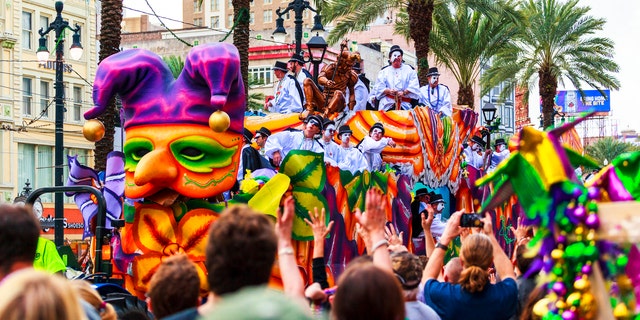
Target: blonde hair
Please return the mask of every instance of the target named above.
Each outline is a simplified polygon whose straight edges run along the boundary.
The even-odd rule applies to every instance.
[[[70,282],[75,288],[81,299],[87,302],[95,308],[98,312],[102,320],[117,320],[117,314],[114,308],[111,304],[104,302],[102,298],[99,293],[95,290],[89,282],[82,280],[75,280]]]
[[[463,289],[471,293],[483,291],[485,286],[489,281],[489,274],[488,270],[493,261],[493,247],[488,236],[481,234],[472,234],[466,238],[462,245],[460,252],[460,258],[464,264],[464,268],[460,274],[459,283]]]
[[[67,282],[64,278],[33,269],[28,269],[10,274],[0,286],[0,319],[7,320],[66,320],[87,319],[83,311],[77,293]]]

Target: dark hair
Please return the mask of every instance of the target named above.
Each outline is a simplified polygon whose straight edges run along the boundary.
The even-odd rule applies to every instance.
[[[464,268],[460,275],[459,282],[463,290],[473,293],[483,291],[485,286],[489,280],[489,274],[488,269],[491,265],[493,261],[493,247],[489,238],[483,234],[472,234],[466,238],[460,250],[460,258],[464,264]]]
[[[0,278],[9,273],[14,265],[19,262],[32,263],[35,259],[37,245],[40,234],[40,225],[33,212],[31,206],[24,206],[4,204],[0,206]]]
[[[363,261],[355,264],[350,263],[344,272],[340,277],[338,283],[338,287],[334,297],[332,311],[334,319],[341,320],[377,319],[384,320],[404,320],[405,312],[403,293],[399,283],[394,276],[369,262]]]
[[[527,257],[526,254],[528,250],[527,245],[530,241],[527,239],[525,239],[520,242],[516,248],[516,265],[521,274],[525,274],[529,270],[531,263],[535,260],[536,256]]]
[[[210,227],[206,253],[206,265],[208,272],[207,278],[209,283],[210,291],[218,295],[234,292],[247,286],[262,285],[268,283],[275,259],[277,246],[277,240],[273,224],[267,216],[254,211],[246,205],[237,205],[224,210],[220,217]]]
[[[149,284],[149,288],[147,295],[151,300],[152,313],[159,319],[198,305],[198,299],[200,288],[200,280],[196,265],[184,254],[178,254],[165,259],[152,277]]]

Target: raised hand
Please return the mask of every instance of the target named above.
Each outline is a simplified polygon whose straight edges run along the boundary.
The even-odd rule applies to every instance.
[[[325,210],[323,207],[319,214],[316,206],[313,213],[309,212],[310,219],[305,218],[304,220],[311,228],[314,236],[314,240],[318,240],[322,239],[323,240],[329,233],[335,221],[331,221],[325,225]]]
[[[397,233],[395,227],[392,225],[385,225],[385,238],[389,243],[390,246],[403,245],[403,232]]]
[[[284,203],[283,210],[277,209],[276,233],[279,242],[286,245],[291,243],[293,219],[295,215],[295,205],[294,200],[292,196],[285,197]]]

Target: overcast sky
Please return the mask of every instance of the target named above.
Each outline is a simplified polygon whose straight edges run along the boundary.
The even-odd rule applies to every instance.
[[[621,83],[621,90],[611,92],[611,99],[612,117],[618,120],[618,131],[628,128],[634,129],[640,132],[640,109],[638,100],[640,100],[640,56],[637,49],[640,36],[640,1],[634,0],[580,0],[580,5],[592,7],[590,13],[593,17],[605,18],[607,22],[604,29],[599,35],[607,37],[614,41],[615,45],[614,60],[620,65],[620,72],[617,76]],[[176,20],[182,20],[182,1],[176,0],[148,0],[151,5],[159,16],[169,17]],[[124,0],[124,6],[151,13],[145,0]],[[536,119],[539,115],[539,107],[536,103],[540,98],[531,96],[530,116],[533,122],[537,123]],[[130,11],[125,8],[125,17],[140,16],[139,12]],[[173,22],[168,20],[164,23],[173,28],[181,28],[180,23]],[[639,92],[638,97],[634,96],[635,91]]]

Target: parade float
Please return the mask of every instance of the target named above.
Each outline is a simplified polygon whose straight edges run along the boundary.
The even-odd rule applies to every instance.
[[[325,262],[331,282],[353,257],[364,253],[364,245],[356,233],[353,212],[356,208],[364,209],[364,195],[369,188],[377,188],[387,196],[386,219],[404,234],[403,242],[410,248],[412,191],[419,183],[443,196],[447,203],[446,213],[461,209],[468,212],[488,210],[494,215],[496,232],[504,237],[503,245],[508,252],[513,248],[509,228],[521,213],[540,229],[533,244],[540,250],[539,267],[556,276],[549,286],[551,302],[562,301],[565,305],[540,307],[552,320],[554,315],[581,318],[591,310],[576,299],[576,293],[585,298],[596,260],[617,261],[608,278],[622,276],[625,266],[637,264],[637,259],[622,263],[625,252],[637,258],[636,245],[612,246],[615,257],[599,254],[595,241],[600,223],[597,213],[598,203],[617,199],[638,200],[638,154],[626,160],[615,160],[588,188],[575,178],[572,165],[590,163],[575,152],[561,147],[560,136],[568,133],[571,142],[571,124],[547,133],[526,127],[509,145],[514,154],[491,174],[483,178],[484,171],[471,180],[461,153],[463,143],[478,132],[476,112],[468,109],[454,109],[452,117],[444,117],[425,106],[406,111],[361,111],[349,113],[343,120],[352,130],[351,142],[355,145],[362,140],[374,123],[384,122],[387,136],[393,138],[397,145],[384,150],[382,155],[388,169],[383,172],[348,172],[324,163],[322,155],[306,151],[292,151],[284,159],[278,171],[262,170],[247,173],[238,193],[229,199],[223,196],[236,182],[243,126],[253,131],[266,126],[272,133],[300,128],[302,123],[298,115],[273,114],[245,117],[245,99],[236,47],[224,44],[194,46],[185,60],[184,70],[176,80],[160,57],[151,52],[138,49],[128,50],[109,57],[100,64],[94,84],[94,107],[84,115],[90,121],[104,112],[109,100],[118,95],[122,101],[122,119],[126,137],[123,152],[109,155],[106,172],[101,175],[71,159],[69,184],[95,186],[107,199],[107,220],[124,220],[124,226],[112,228],[111,251],[115,276],[123,277],[126,289],[142,299],[151,277],[164,258],[179,252],[186,253],[199,267],[203,295],[207,292],[204,261],[207,230],[226,207],[242,203],[273,217],[285,194],[293,194],[296,206],[293,235],[298,263],[305,282],[311,282],[312,231],[304,221],[314,207],[325,209],[335,225],[325,242]],[[96,202],[90,194],[76,193],[74,197],[85,218],[85,236],[92,237],[90,225],[96,211]],[[627,314],[635,314],[628,288],[639,288],[640,278],[632,274],[615,296],[627,309]],[[613,181],[622,180],[628,194],[606,188],[621,185]],[[278,270],[274,270],[272,284],[278,286]],[[473,193],[485,185],[480,198]]]

